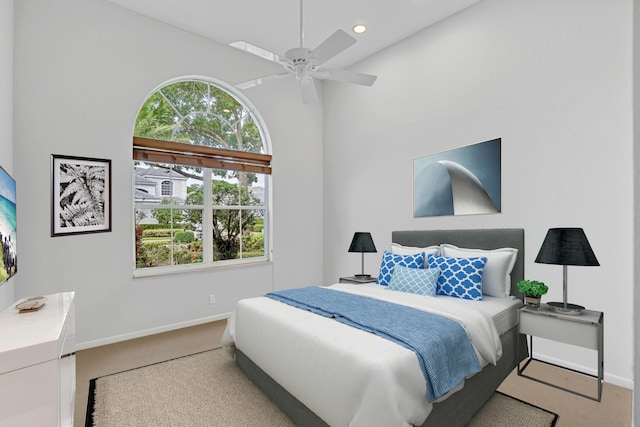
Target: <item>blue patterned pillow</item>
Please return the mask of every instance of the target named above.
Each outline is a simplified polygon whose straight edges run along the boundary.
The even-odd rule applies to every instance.
[[[472,300],[482,300],[482,274],[487,261],[487,257],[460,258],[448,257],[444,257],[433,255],[429,255],[428,260],[428,268],[439,268],[441,273],[438,279],[437,294],[446,295]]]
[[[399,265],[411,268],[422,268],[424,265],[425,254],[421,253],[410,255],[397,255],[385,250],[383,254],[380,271],[378,279],[378,284],[385,286],[389,285],[392,276],[396,265]]]
[[[436,296],[437,283],[440,272],[439,268],[431,269],[418,269],[405,267],[400,265],[396,265],[388,287],[389,290],[392,290],[430,296]]]

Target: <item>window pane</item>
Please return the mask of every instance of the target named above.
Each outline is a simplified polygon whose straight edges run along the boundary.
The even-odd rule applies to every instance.
[[[239,206],[239,186],[237,177],[238,173],[234,171],[226,170],[214,169],[211,171],[212,177],[212,204],[215,206]]]
[[[162,226],[161,228],[169,229],[176,228],[181,228],[184,222],[184,215],[183,210],[170,205],[170,203],[174,203],[169,199],[162,199],[162,205],[165,206],[166,204],[166,208],[157,208],[151,210],[151,214],[158,224]]]
[[[174,233],[173,258],[173,264],[186,264],[203,263],[202,247],[201,232],[190,230],[176,230]],[[202,214],[200,210],[200,216]]]
[[[136,268],[154,267],[177,264],[186,264],[202,262],[202,209],[189,209],[185,210],[171,209],[153,209],[157,217],[162,219],[162,214],[157,213],[164,210],[169,218],[172,214],[174,219],[179,215],[183,220],[180,224],[173,224],[165,222],[157,223],[136,223]],[[136,218],[141,218],[146,210],[136,209]]]
[[[248,187],[248,196],[247,200],[243,204],[243,206],[264,206],[265,182],[265,174],[256,174],[258,180]]]
[[[202,235],[203,227],[202,229],[203,208],[188,208],[183,211],[183,225],[182,230],[178,230],[174,231],[174,264],[190,264],[203,262]]]
[[[187,188],[187,196],[185,202],[186,205],[197,205],[202,206],[204,203],[204,187],[202,181],[191,180]]]
[[[183,221],[182,225],[184,230],[188,230],[192,231],[196,234],[196,238],[200,239],[202,234],[203,229],[202,225],[203,215],[203,210],[200,206],[199,208],[190,208],[183,210]]]
[[[264,210],[242,210],[242,217],[243,228],[242,241],[242,258],[260,257],[265,255],[264,236],[264,220],[265,214]]]
[[[154,267],[170,264],[171,248],[171,242],[170,231],[156,228],[151,224],[138,224],[136,227],[136,268]]]
[[[187,196],[187,188],[190,181],[196,181],[186,176],[197,175],[190,167],[180,165],[153,163],[137,162],[135,169],[135,184],[136,200],[143,201],[147,203],[184,204]]]
[[[141,222],[148,216],[145,210],[136,209],[135,214],[136,218],[135,231],[135,239],[136,261],[136,268],[140,268],[149,267],[151,264],[150,255],[148,249],[146,245],[148,243],[143,235],[144,231],[144,226]]]
[[[152,211],[151,209],[143,208],[137,208],[135,212],[135,221],[136,225],[153,223],[157,222],[153,219],[152,215]]]
[[[213,211],[213,255],[214,261],[234,259],[239,258],[240,244],[239,235],[240,237],[240,212],[237,210],[217,209]]]
[[[213,190],[213,204],[216,206],[264,206],[264,192],[266,175],[256,173],[240,172],[216,169],[212,170]]]
[[[239,188],[237,184],[228,182],[223,180],[217,180],[212,182],[212,204],[215,206],[239,206]]]

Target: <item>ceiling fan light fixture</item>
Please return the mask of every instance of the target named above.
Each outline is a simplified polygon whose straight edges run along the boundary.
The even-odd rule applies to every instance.
[[[357,34],[361,34],[367,31],[367,26],[363,24],[357,24],[353,26],[352,31]]]

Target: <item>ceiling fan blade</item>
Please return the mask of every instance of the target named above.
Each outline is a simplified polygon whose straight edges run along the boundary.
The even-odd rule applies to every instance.
[[[244,51],[268,60],[274,62],[282,64],[284,60],[277,54],[260,47],[252,44],[241,40],[230,43],[230,47],[231,46]]]
[[[311,56],[317,59],[317,65],[322,64],[340,53],[352,45],[356,43],[356,39],[342,30],[338,30],[334,33],[311,52]]]
[[[310,104],[314,103],[318,101],[317,91],[316,90],[315,83],[312,78],[308,78],[305,80],[299,80],[298,85],[304,104]]]
[[[357,84],[367,86],[372,86],[378,76],[354,72],[349,70],[329,69],[321,69],[323,70],[318,70],[312,73],[313,76],[322,79],[326,79],[341,82]]]
[[[282,72],[269,75],[250,80],[236,84],[235,87],[242,90],[257,86],[266,82],[271,81],[282,78],[283,78],[293,74],[285,70],[285,72]]]

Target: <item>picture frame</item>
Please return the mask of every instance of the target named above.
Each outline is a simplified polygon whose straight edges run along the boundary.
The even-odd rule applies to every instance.
[[[501,213],[501,137],[490,140],[415,159],[413,167],[413,204],[414,218],[439,216],[487,214]]]
[[[17,244],[17,211],[16,180],[0,165],[0,256],[2,256],[0,263],[0,285],[4,283],[16,274],[18,269]]]
[[[94,158],[59,155],[53,154],[51,159],[52,206],[51,221],[51,237],[90,233],[111,232],[111,160]]]

